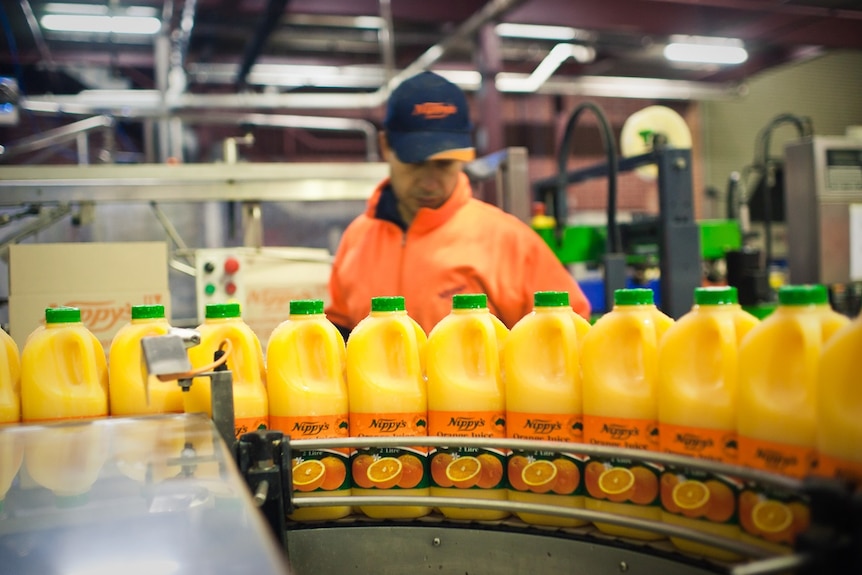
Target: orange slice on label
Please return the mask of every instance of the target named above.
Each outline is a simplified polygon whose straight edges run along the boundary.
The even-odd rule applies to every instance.
[[[325,464],[318,460],[306,460],[301,462],[293,467],[293,484],[296,490],[301,491],[312,491],[320,487],[323,483],[326,470]]]
[[[709,500],[710,494],[709,490],[705,484],[699,481],[693,480],[688,480],[677,484],[673,489],[672,494],[673,502],[681,509],[696,509],[704,506]]]
[[[625,493],[633,487],[635,482],[634,474],[628,469],[619,467],[615,467],[604,471],[599,477],[598,481],[598,485],[601,491],[610,495],[615,495]]]
[[[558,472],[557,468],[552,462],[544,460],[537,460],[524,467],[522,471],[522,479],[525,484],[531,487],[537,487],[546,486],[551,487],[557,476]]]
[[[381,489],[387,489],[396,485],[401,478],[403,466],[401,461],[393,457],[384,457],[373,462],[367,469],[367,476],[374,486]]]
[[[477,458],[470,456],[464,456],[453,459],[446,468],[446,477],[457,487],[463,488],[470,487],[478,483],[481,467],[481,463]]]
[[[788,506],[776,501],[769,500],[759,502],[755,505],[752,511],[752,518],[755,526],[765,533],[778,533],[784,531],[790,526],[793,520],[793,515]]]

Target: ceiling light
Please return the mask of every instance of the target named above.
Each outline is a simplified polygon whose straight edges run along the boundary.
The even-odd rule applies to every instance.
[[[66,14],[49,14],[42,17],[41,22],[42,27],[50,31],[101,33],[151,35],[156,34],[161,28],[161,23],[159,19],[153,17],[72,15]]]
[[[664,49],[664,55],[667,60],[678,62],[720,64],[741,64],[747,60],[748,54],[744,47],[743,43],[740,39],[696,36],[671,36],[671,42]]]
[[[565,41],[575,40],[579,32],[572,27],[537,25],[510,23],[501,23],[496,25],[495,30],[498,35],[502,37]]]

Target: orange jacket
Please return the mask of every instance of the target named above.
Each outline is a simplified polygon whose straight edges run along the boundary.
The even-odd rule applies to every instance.
[[[452,196],[438,209],[421,208],[405,233],[396,223],[376,217],[378,204],[388,180],[381,182],[368,202],[366,212],[355,219],[344,232],[334,260],[329,286],[331,302],[326,309],[327,316],[335,324],[352,330],[359,321],[369,314],[371,297],[404,295],[407,313],[418,322],[427,333],[451,311],[451,296],[460,293],[486,293],[490,311],[510,328],[533,308],[533,296],[536,291],[568,291],[574,311],[589,319],[590,305],[577,283],[537,233],[515,217],[492,205],[473,198],[468,178],[462,173]]]

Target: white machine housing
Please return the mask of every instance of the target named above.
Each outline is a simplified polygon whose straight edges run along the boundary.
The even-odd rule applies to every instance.
[[[827,137],[815,136],[788,143],[785,147],[785,185],[788,234],[788,258],[790,281],[795,284],[810,283],[836,284],[862,280],[862,140],[845,137]]]

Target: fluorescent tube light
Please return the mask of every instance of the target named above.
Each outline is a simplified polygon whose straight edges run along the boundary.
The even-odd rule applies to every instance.
[[[498,35],[503,37],[563,41],[570,41],[576,39],[578,33],[574,28],[562,26],[552,26],[509,23],[501,23],[496,25],[495,30]]]
[[[41,18],[41,24],[45,29],[53,31],[101,33],[152,35],[157,33],[162,27],[159,18],[149,17],[81,15],[61,14],[47,14]]]
[[[671,42],[664,49],[664,55],[667,60],[678,62],[720,64],[730,65],[744,63],[749,56],[741,40],[730,38],[725,38],[694,36],[671,36]]]

